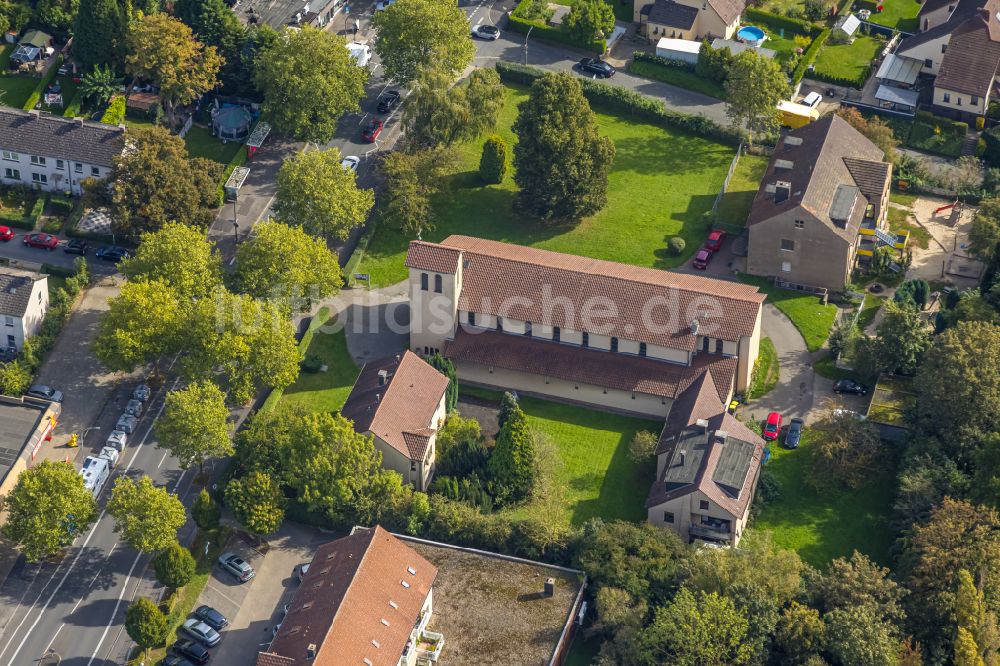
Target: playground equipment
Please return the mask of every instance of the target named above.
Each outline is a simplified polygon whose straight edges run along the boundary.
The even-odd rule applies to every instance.
[[[940,213],[946,210],[951,210],[958,204],[957,200],[949,204],[939,207],[934,210],[933,215],[936,216]]]

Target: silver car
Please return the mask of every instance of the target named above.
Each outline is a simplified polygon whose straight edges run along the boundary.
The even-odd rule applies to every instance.
[[[219,558],[219,562],[223,569],[224,569],[234,576],[241,582],[246,582],[254,578],[255,572],[251,565],[238,555],[231,552],[223,553]]]
[[[106,440],[106,446],[114,448],[120,452],[123,452],[126,446],[128,434],[120,430],[113,430]]]
[[[151,396],[151,389],[145,384],[140,384],[133,390],[132,395],[132,399],[138,400],[142,402],[146,402]]]
[[[125,414],[130,414],[138,418],[141,416],[144,406],[142,402],[136,399],[131,399],[127,404],[125,410]]]
[[[122,414],[115,426],[115,430],[119,430],[124,432],[127,434],[132,434],[137,426],[138,420],[135,416],[128,414]]]
[[[215,646],[222,639],[217,631],[202,621],[196,618],[190,618],[183,623],[181,630],[192,638],[203,644],[207,647]]]

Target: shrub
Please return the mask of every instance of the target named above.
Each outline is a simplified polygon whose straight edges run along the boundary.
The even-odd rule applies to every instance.
[[[323,365],[322,360],[318,355],[310,354],[300,363],[301,370],[306,373],[316,373],[320,371]]]
[[[217,528],[219,524],[221,513],[218,506],[207,491],[203,489],[192,506],[191,511],[192,517],[195,523],[203,530],[209,530]]]
[[[59,218],[51,218],[45,222],[45,223],[42,227],[42,231],[51,234],[59,234],[63,225],[63,220]]]
[[[792,33],[808,35],[815,38],[820,34],[822,29],[811,23],[797,18],[783,16],[757,8],[749,7],[744,12],[744,19],[749,23],[760,23],[775,29],[783,29]]]
[[[651,459],[655,454],[658,443],[658,438],[655,433],[648,431],[638,431],[629,444],[629,455],[632,460],[637,463],[642,463]]]
[[[809,67],[812,65],[818,55],[820,49],[829,37],[831,32],[830,29],[824,29],[814,38],[813,42],[804,53],[793,73],[792,78],[793,85],[798,84],[804,76]]]
[[[120,125],[124,122],[126,109],[125,98],[121,95],[113,97],[102,117],[100,122],[112,125]]]
[[[73,211],[74,203],[72,199],[57,195],[50,196],[49,205],[53,212],[59,215],[68,216]]]
[[[7,363],[0,364],[0,394],[15,397],[20,397],[28,389],[32,377],[30,369],[25,363],[19,360],[15,360]]]
[[[804,7],[804,13],[807,19],[811,21],[821,21],[827,16],[827,9],[823,0],[806,0]]]
[[[501,135],[493,134],[484,142],[479,167],[479,173],[482,180],[489,184],[500,184],[504,179],[508,169],[508,147]]]
[[[681,237],[675,236],[669,239],[668,244],[668,251],[673,256],[679,256],[685,250],[686,244],[685,240]]]
[[[715,81],[721,84],[727,79],[732,59],[732,53],[728,48],[714,49],[708,41],[704,40],[700,47],[697,61],[694,70],[699,76]]]
[[[632,58],[637,61],[643,61],[662,66],[692,71],[696,71],[697,67],[696,65],[680,60],[667,58],[656,54],[643,51],[635,51]],[[699,53],[699,60],[702,58]]]
[[[603,53],[607,47],[604,39],[582,40],[559,27],[554,27],[547,24],[545,18],[537,18],[537,2],[521,2],[509,16],[509,28],[513,31],[526,34],[530,29],[532,38],[560,43],[596,53]]]
[[[187,584],[194,575],[196,566],[194,558],[188,549],[175,542],[156,555],[153,562],[157,580],[166,587],[179,588]]]

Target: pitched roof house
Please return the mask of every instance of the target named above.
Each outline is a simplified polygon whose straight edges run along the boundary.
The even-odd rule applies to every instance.
[[[47,275],[7,268],[0,268],[0,348],[13,347],[19,350],[23,349],[24,341],[37,333],[41,326],[49,303],[47,280]]]
[[[407,350],[401,354],[370,362],[363,367],[341,412],[344,417],[353,421],[356,431],[373,435],[376,448],[382,453],[382,466],[397,471],[418,490],[425,491],[430,483],[433,472],[436,449],[436,435],[446,416],[446,395],[449,379],[414,353]]]
[[[739,19],[746,6],[745,0],[653,0],[633,0],[633,20],[640,25],[640,33],[653,43],[664,37],[691,40],[718,38],[731,39],[739,26]]]
[[[318,548],[271,645],[257,656],[256,666],[343,666],[347,664],[362,666],[412,666],[416,661],[416,638],[429,620],[433,602],[432,588],[438,569],[407,545],[377,525],[371,529],[357,529],[352,534]]]
[[[883,152],[838,115],[829,115],[788,133],[774,151],[748,217],[749,239],[747,269],[750,274],[780,278],[791,283],[840,291],[849,280],[857,260],[867,261],[877,247],[888,245],[899,250],[906,242],[886,232],[886,214],[892,165],[885,161]]]

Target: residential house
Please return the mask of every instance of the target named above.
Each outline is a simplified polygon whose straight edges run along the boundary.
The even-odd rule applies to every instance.
[[[419,491],[427,491],[433,475],[436,452],[436,436],[446,417],[446,395],[449,379],[414,353],[407,350],[401,354],[370,362],[363,367],[341,412],[344,417],[350,419],[358,432],[373,435],[376,447],[382,455],[382,467],[395,470]]]
[[[884,152],[837,115],[831,114],[787,134],[773,151],[769,165],[753,202],[748,219],[749,237],[747,271],[754,275],[775,277],[792,284],[842,291],[858,261],[867,261],[877,247],[888,246],[899,249],[905,246],[906,237],[898,238],[887,231],[887,208],[892,165],[884,160]]]
[[[655,0],[651,3],[647,0],[633,0],[633,21],[639,24],[639,33],[653,43],[664,37],[691,40],[699,40],[716,38],[731,39],[739,27],[740,17],[746,6],[745,0]]]
[[[113,159],[122,152],[125,128],[85,120],[81,118],[65,118],[36,111],[23,111],[5,107],[0,110],[0,182],[6,185],[22,184],[34,188],[52,192],[82,193],[82,182],[89,178],[99,179],[108,175],[113,165]]]
[[[26,340],[39,332],[49,303],[48,284],[46,275],[7,268],[0,268],[0,322],[2,326],[0,336],[0,347],[14,347],[21,351]]]
[[[673,400],[706,371],[712,373],[722,399],[747,387],[759,347],[763,295],[755,287],[734,282],[627,265],[464,236],[452,236],[439,243],[412,241],[407,256],[411,304],[410,348],[426,355],[439,351],[454,362],[458,377],[466,383],[536,394],[553,399],[646,416],[665,417]]]
[[[357,529],[350,535],[319,547],[292,599],[278,631],[268,649],[258,654],[256,666],[339,666],[347,664],[361,666],[415,666],[417,659],[417,641],[430,619],[433,607],[433,589],[438,570],[410,547],[377,525],[371,529]]]
[[[675,530],[686,542],[699,541],[724,545],[738,545],[747,521],[765,450],[763,439],[728,413],[720,399],[711,374],[706,372],[673,405],[657,447],[657,474],[646,501],[647,519],[651,524]]]

